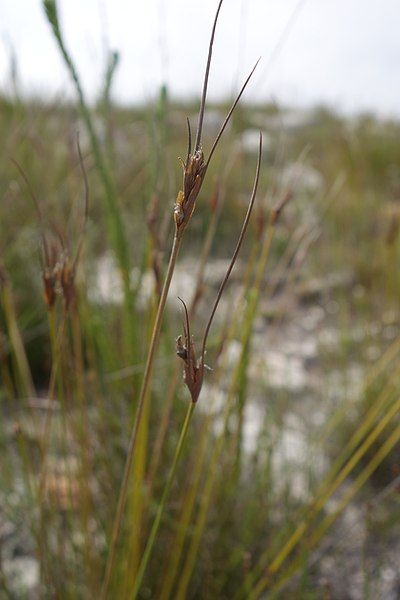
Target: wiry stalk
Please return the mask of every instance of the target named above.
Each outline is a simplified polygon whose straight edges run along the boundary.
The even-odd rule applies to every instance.
[[[175,234],[169,262],[152,333],[149,350],[134,422],[129,443],[126,462],[120,490],[117,508],[112,534],[101,597],[106,598],[110,582],[112,569],[114,562],[117,544],[122,522],[125,507],[129,481],[137,435],[151,378],[155,354],[158,346],[165,306],[181,243],[181,235]]]
[[[209,439],[207,434],[212,420],[212,414],[209,413],[203,426],[200,433],[200,437],[196,437],[196,446],[194,460],[191,470],[192,475],[189,482],[187,492],[184,496],[182,502],[182,512],[178,523],[176,527],[176,533],[169,556],[169,560],[166,564],[162,578],[162,587],[160,591],[157,595],[158,600],[167,600],[170,598],[184,547],[185,538],[190,527],[190,522],[194,507],[206,457]]]
[[[208,55],[205,74],[201,101],[199,113],[198,125],[195,144],[195,151],[200,149],[201,144],[201,140],[202,130],[205,108],[210,68],[211,64],[213,44],[215,36],[216,27],[220,10],[223,2],[223,0],[220,0],[216,13],[214,20],[209,47]]]
[[[175,478],[178,463],[183,450],[189,427],[195,407],[195,403],[190,402],[186,416],[175,452],[173,462],[166,482],[164,488],[163,493],[152,528],[150,532],[146,546],[139,568],[135,581],[134,587],[130,599],[135,600],[140,589],[156,537],[161,521],[165,505],[167,499],[173,482]]]
[[[213,155],[224,132],[231,118],[233,113],[243,94],[258,65],[261,59],[261,56],[256,62],[253,67],[245,81],[222,124],[213,144],[210,151],[208,159],[206,165],[207,169],[211,161]]]
[[[254,204],[258,187],[261,164],[262,150],[262,135],[260,131],[259,140],[259,147],[256,173],[251,197],[236,247],[227,271],[221,284],[208,322],[205,331],[203,339],[201,356],[204,361],[204,358],[207,340],[214,316],[226,285],[235,264],[247,229]]]

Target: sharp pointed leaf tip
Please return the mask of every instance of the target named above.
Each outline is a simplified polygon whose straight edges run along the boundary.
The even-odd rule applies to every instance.
[[[257,61],[250,72],[235,99],[221,127],[211,148],[206,164],[206,168],[207,170],[213,155],[224,132],[226,127],[228,124],[236,107],[240,100],[246,88],[258,65],[261,59],[261,56]]]
[[[204,78],[201,101],[200,106],[198,119],[198,123],[196,135],[195,145],[194,149],[196,150],[200,149],[201,145],[201,140],[205,107],[208,85],[210,68],[211,64],[213,46],[218,19],[223,0],[220,0],[215,14],[211,35],[209,45],[208,54],[205,73]]]

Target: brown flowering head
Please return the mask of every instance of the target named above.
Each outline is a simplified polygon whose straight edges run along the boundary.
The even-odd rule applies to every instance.
[[[16,160],[12,159],[24,181],[36,211],[39,225],[41,241],[41,259],[42,273],[43,291],[44,299],[48,308],[52,309],[55,305],[57,294],[60,288],[59,283],[59,277],[61,261],[62,247],[57,232],[49,239],[48,225],[47,221],[44,217],[39,201],[31,185],[25,172]]]
[[[199,182],[203,182],[205,168],[204,155],[202,149],[198,148],[193,154],[189,154],[185,164],[183,180],[184,196],[188,200],[192,197],[194,192],[198,191]]]
[[[65,233],[62,228],[54,224],[49,224],[48,219],[45,219],[39,202],[22,167],[14,159],[13,161],[25,182],[37,214],[40,230],[42,254],[41,260],[42,266],[42,278],[44,290],[44,298],[48,309],[53,309],[58,294],[62,293],[64,300],[64,305],[67,310],[75,298],[75,278],[77,266],[80,255],[88,214],[89,189],[87,176],[79,143],[79,137],[77,137],[77,146],[79,161],[83,177],[85,197],[80,233],[74,258],[70,258],[71,254]]]
[[[179,335],[176,341],[176,353],[184,361],[184,380],[187,386],[191,396],[192,402],[196,403],[199,397],[203,383],[204,375],[204,366],[203,355],[197,360],[194,344],[190,332],[189,318],[187,308],[185,302],[179,298],[182,303],[185,312],[184,329],[184,336]]]
[[[189,149],[186,161],[183,164],[183,189],[178,194],[174,208],[174,217],[177,233],[183,232],[193,213],[195,206],[196,200],[199,194],[206,172],[207,166],[204,160],[204,155],[202,149],[200,148],[191,153],[190,142],[190,132],[189,135]]]
[[[42,277],[44,289],[44,297],[46,304],[49,309],[53,309],[58,295],[62,295],[66,312],[70,308],[76,296],[75,287],[75,277],[76,267],[75,260],[71,261],[67,242],[62,229],[53,224],[52,226],[51,237],[46,237],[50,234],[43,234],[42,239],[42,248],[43,252],[42,265]]]

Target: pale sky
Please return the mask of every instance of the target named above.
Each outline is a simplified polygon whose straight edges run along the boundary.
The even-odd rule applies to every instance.
[[[218,25],[209,91],[211,98],[220,98],[232,94],[258,57],[263,56],[257,74],[246,93],[247,99],[266,100],[274,99],[293,106],[304,106],[323,102],[344,111],[372,110],[383,115],[400,115],[400,0],[272,0],[225,0]],[[200,91],[212,20],[218,0],[57,0],[66,42],[73,55],[89,96],[95,99],[104,68],[105,46],[118,50],[121,58],[114,89],[114,99],[124,103],[141,101],[154,97],[160,84],[166,80],[172,94],[179,97],[196,96]],[[45,17],[40,0],[0,0],[0,88],[9,87],[10,47],[16,51],[21,87],[24,92],[45,95],[70,94],[72,89]]]

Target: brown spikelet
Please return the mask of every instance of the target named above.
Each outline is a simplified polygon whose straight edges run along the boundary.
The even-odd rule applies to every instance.
[[[60,267],[61,263],[61,258],[60,249],[58,243],[53,240],[49,241],[48,234],[46,228],[45,221],[40,204],[25,172],[21,166],[16,160],[12,159],[26,185],[30,197],[33,203],[37,216],[39,225],[41,241],[41,258],[42,270],[43,294],[46,305],[51,310],[54,306],[56,301]]]
[[[84,208],[75,257],[71,258],[70,253],[63,228],[54,223],[48,225],[45,221],[40,204],[24,171],[17,161],[13,161],[25,182],[36,211],[39,224],[41,240],[41,253],[43,294],[45,302],[50,311],[55,305],[58,294],[61,290],[64,300],[64,306],[66,310],[70,308],[76,296],[75,283],[75,277],[77,265],[80,255],[88,214],[89,188],[78,136],[77,141],[77,148],[84,185]]]
[[[174,218],[177,231],[183,232],[191,217],[195,207],[195,203],[202,185],[206,171],[206,166],[204,162],[203,150],[199,149],[194,152],[194,154],[190,154],[184,166],[183,175],[183,190],[178,193],[177,199],[174,208]]]
[[[184,340],[182,339],[182,335],[179,335],[176,341],[176,353],[184,362],[184,381],[188,388],[191,395],[192,402],[196,404],[202,387],[204,375],[204,362],[197,359],[194,344],[190,332],[190,327],[187,307],[184,301],[180,297],[179,299],[183,306],[185,314],[184,327]]]

